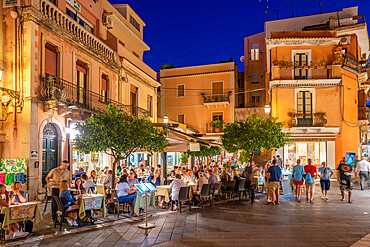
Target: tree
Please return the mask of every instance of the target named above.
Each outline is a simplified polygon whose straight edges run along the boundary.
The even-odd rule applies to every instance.
[[[185,164],[190,156],[197,157],[210,157],[221,154],[221,148],[217,146],[211,146],[209,147],[201,143],[200,144],[200,151],[192,151],[188,150],[188,151],[183,153],[181,158],[181,162]]]
[[[174,64],[172,63],[165,63],[167,64],[162,64],[160,69],[165,69],[176,68]]]
[[[146,116],[142,117],[131,116],[121,109],[109,104],[107,111],[99,110],[99,112],[90,118],[86,120],[84,124],[77,124],[76,127],[78,134],[75,141],[76,148],[84,152],[92,152],[103,151],[114,158],[113,166],[112,187],[115,188],[115,180],[116,168],[121,160],[126,160],[130,154],[140,150],[148,152],[151,154],[154,152],[162,152],[168,143],[164,135],[165,135],[166,131],[153,127],[152,123]]]
[[[282,132],[283,122],[278,122],[273,118],[263,118],[254,115],[250,115],[244,120],[238,120],[236,119],[234,123],[228,123],[224,129],[224,133],[221,139],[223,146],[228,152],[233,153],[243,150],[249,154],[249,161],[253,162],[254,153],[263,149],[270,150],[274,148],[279,148],[289,143],[289,139],[290,133],[286,133]]]

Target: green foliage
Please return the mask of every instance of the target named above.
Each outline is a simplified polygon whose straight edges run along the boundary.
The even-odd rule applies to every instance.
[[[76,128],[79,134],[77,136],[75,142],[76,148],[86,153],[92,151],[104,151],[108,154],[113,156],[115,160],[114,163],[117,164],[120,160],[125,159],[132,153],[141,150],[149,152],[151,155],[154,152],[162,152],[168,143],[164,135],[167,132],[154,127],[148,118],[144,117],[138,118],[139,117],[129,115],[121,109],[109,104],[106,111],[100,110],[97,114],[86,120],[84,124],[77,124]]]
[[[250,158],[249,153],[247,151],[243,150],[240,152],[240,158],[239,160],[243,163],[248,163]]]
[[[187,163],[189,157],[189,153],[187,152],[183,152],[181,155],[181,163]]]
[[[209,124],[214,128],[223,128],[224,124],[224,121],[222,120],[214,120]]]
[[[185,153],[189,156],[200,157],[210,157],[216,155],[220,155],[221,153],[221,148],[217,146],[214,146],[208,147],[205,145],[200,143],[200,151],[188,151]]]
[[[290,133],[283,133],[281,129],[283,126],[283,122],[277,122],[276,119],[270,118],[262,118],[258,116],[253,115],[249,115],[245,120],[238,120],[236,119],[234,123],[228,123],[224,129],[224,133],[222,136],[222,142],[225,149],[230,153],[234,153],[240,150],[244,150],[248,154],[250,155],[250,161],[253,161],[253,156],[255,151],[261,151],[262,148],[269,150],[275,148],[279,148],[289,143],[289,139]]]
[[[167,64],[162,64],[160,69],[165,69],[176,68],[174,64],[172,63],[165,63]]]
[[[218,63],[224,63],[233,62],[233,57],[231,57],[227,60],[222,60]]]

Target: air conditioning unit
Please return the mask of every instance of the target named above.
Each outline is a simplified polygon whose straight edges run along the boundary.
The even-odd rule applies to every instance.
[[[340,45],[346,45],[350,44],[351,40],[351,36],[344,36],[346,37],[341,37],[340,40]]]
[[[106,15],[104,15],[103,18],[103,23],[108,29],[112,29],[113,27],[113,20],[110,16]]]

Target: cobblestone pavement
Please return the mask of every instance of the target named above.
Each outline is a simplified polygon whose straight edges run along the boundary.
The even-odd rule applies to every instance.
[[[125,218],[96,226],[87,230],[87,228],[77,230],[73,233],[67,234],[69,229],[60,236],[55,236],[55,231],[50,229],[42,235],[36,235],[25,240],[6,243],[6,246],[15,246],[19,245],[23,247],[34,246],[101,246],[105,247],[116,246],[351,246],[370,246],[370,190],[359,191],[357,184],[353,192],[353,204],[340,201],[340,192],[336,182],[332,182],[332,188],[329,193],[329,201],[323,200],[317,183],[314,204],[310,204],[303,200],[301,204],[296,202],[293,196],[281,196],[280,205],[266,205],[264,195],[258,195],[256,203],[252,205],[247,201],[230,201],[212,207],[198,208],[193,208],[192,211],[172,212],[159,209],[153,210],[154,214],[148,222],[154,223],[156,227],[150,230],[143,230],[136,227],[143,222],[131,218]]]

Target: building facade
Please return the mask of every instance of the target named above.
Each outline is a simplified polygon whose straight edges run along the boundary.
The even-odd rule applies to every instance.
[[[63,160],[70,160],[74,168],[90,163],[102,166],[111,166],[110,158],[101,153],[85,155],[73,149],[73,125],[89,117],[100,108],[104,110],[109,103],[120,107],[130,114],[139,116],[145,113],[155,122],[157,113],[157,88],[160,84],[156,80],[156,73],[143,62],[143,53],[150,48],[143,42],[143,28],[145,24],[129,5],[111,5],[107,0],[97,1],[71,1],[25,0],[15,2],[14,6],[4,6],[1,13],[2,23],[1,66],[4,71],[1,83],[2,92],[1,129],[5,135],[1,142],[0,159],[24,159],[27,164],[27,186],[32,200],[42,188],[46,174]]]
[[[284,131],[291,132],[292,143],[278,150],[285,162],[293,164],[300,158],[305,164],[311,158],[316,166],[326,161],[329,167],[335,168],[343,157],[361,153],[360,149],[362,126],[367,125],[365,99],[365,86],[360,82],[360,78],[367,74],[367,62],[369,51],[369,42],[366,24],[362,15],[358,15],[357,8],[349,8],[337,13],[327,13],[318,15],[266,22],[265,26],[266,50],[266,77],[268,81],[268,102],[271,106],[271,115],[285,124]]]
[[[202,135],[206,139],[219,139],[222,130],[222,126],[215,126],[214,123],[228,123],[233,122],[234,118],[235,100],[235,95],[238,77],[237,65],[233,62],[196,66],[167,69],[162,69],[160,72],[161,92],[160,96],[161,102],[161,115],[166,115],[169,119],[180,123],[184,123],[195,132]]]

